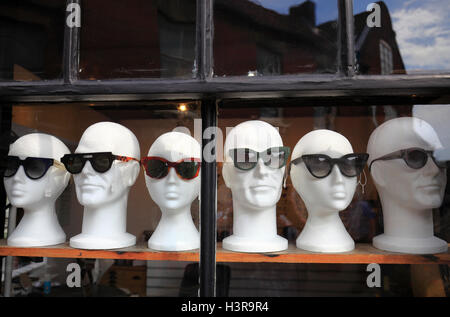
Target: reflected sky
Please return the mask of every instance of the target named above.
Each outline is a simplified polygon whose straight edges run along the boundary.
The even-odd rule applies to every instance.
[[[397,37],[397,41],[408,73],[412,73],[416,70],[450,70],[450,0],[384,0],[389,10]],[[337,0],[313,0],[316,4],[316,20],[318,24],[337,19]],[[253,2],[283,14],[288,14],[290,7],[304,2],[304,0],[250,0]],[[375,1],[365,0],[354,0],[354,13],[356,14],[366,10],[367,6]]]

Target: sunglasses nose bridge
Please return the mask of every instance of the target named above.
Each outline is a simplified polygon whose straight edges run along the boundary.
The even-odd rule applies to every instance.
[[[21,161],[21,163],[18,167],[17,170],[13,176],[12,179],[17,182],[24,182],[25,180],[26,175],[24,167],[22,163]]]
[[[343,183],[344,177],[343,179],[343,175],[338,165],[336,163],[332,165],[331,170],[331,176],[334,183]]]
[[[172,166],[168,166],[167,183],[176,183],[177,181],[177,173],[175,169],[176,168]]]

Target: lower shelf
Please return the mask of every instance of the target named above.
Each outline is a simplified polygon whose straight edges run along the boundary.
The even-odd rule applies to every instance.
[[[361,264],[375,263],[382,264],[450,264],[450,252],[428,255],[418,255],[389,252],[383,251],[375,248],[369,244],[357,244],[355,250],[350,252],[330,254],[328,253],[318,253],[310,252],[298,249],[293,245],[289,246],[288,250],[279,252],[263,253],[246,253],[229,251],[222,248],[221,243],[218,243],[217,247],[216,258],[216,262],[253,262],[288,263],[328,263]],[[199,250],[194,250],[179,252],[167,252],[148,249],[146,245],[139,245],[126,248],[110,250],[87,250],[71,248],[68,243],[46,247],[16,247],[8,246],[5,240],[0,240],[0,256],[54,257],[57,258],[88,258],[111,259],[140,260],[154,260],[199,262]]]

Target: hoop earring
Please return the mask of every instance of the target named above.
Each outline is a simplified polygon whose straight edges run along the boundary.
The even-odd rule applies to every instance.
[[[358,181],[359,186],[360,184],[362,189],[362,194],[366,193],[365,192],[365,187],[367,183],[367,177],[364,170],[363,171],[364,179],[364,183],[361,182],[362,178],[361,174]]]

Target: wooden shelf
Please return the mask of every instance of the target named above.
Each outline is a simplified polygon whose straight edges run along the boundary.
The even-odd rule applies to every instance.
[[[355,250],[350,252],[329,254],[330,253],[318,253],[310,252],[298,249],[293,245],[289,245],[289,249],[281,252],[261,253],[249,253],[235,252],[222,249],[221,243],[217,244],[216,262],[251,262],[288,263],[327,263],[360,264],[376,263],[381,264],[450,264],[450,252],[430,255],[418,255],[389,252],[376,249],[369,244],[357,244]],[[7,246],[6,240],[0,240],[0,256],[54,257],[59,258],[88,258],[111,259],[142,260],[155,260],[199,262],[199,250],[194,250],[179,252],[165,252],[148,249],[146,245],[140,245],[126,248],[110,250],[87,250],[71,248],[67,243],[46,247],[17,247]]]
[[[39,257],[72,258],[87,258],[110,259],[137,260],[157,260],[180,261],[199,261],[199,256],[198,249],[194,250],[179,252],[167,252],[151,250],[145,245],[139,245],[131,247],[107,250],[91,250],[77,249],[70,247],[68,242],[57,245],[45,247],[18,247],[8,246],[5,240],[0,240],[0,256],[16,256]]]
[[[311,252],[299,249],[294,245],[289,245],[288,250],[279,252],[265,253],[247,253],[235,252],[222,249],[219,243],[216,258],[216,262],[260,262],[283,263],[332,263],[355,264],[367,264],[371,263],[386,264],[450,264],[450,252],[428,255],[421,255],[407,254],[383,251],[375,248],[370,244],[357,244],[354,250],[350,252],[340,253],[319,253]]]

